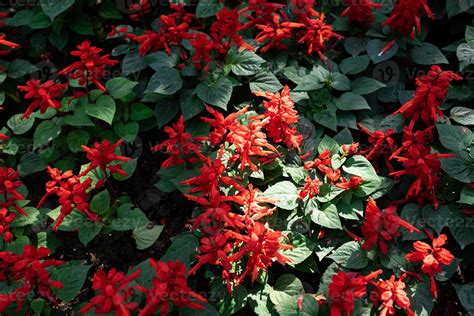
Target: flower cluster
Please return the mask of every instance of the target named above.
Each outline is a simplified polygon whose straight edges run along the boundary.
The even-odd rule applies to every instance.
[[[22,117],[27,118],[35,111],[39,109],[41,114],[45,113],[48,108],[58,109],[61,107],[61,103],[58,100],[62,93],[68,86],[68,84],[56,84],[53,80],[49,80],[42,84],[40,80],[32,79],[27,82],[26,86],[18,86],[19,90],[26,92],[25,97],[27,99],[35,99],[30,104],[27,110]]]

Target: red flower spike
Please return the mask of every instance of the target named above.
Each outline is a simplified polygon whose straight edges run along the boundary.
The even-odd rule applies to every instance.
[[[427,0],[397,0],[395,7],[390,16],[384,23],[384,25],[388,25],[391,29],[399,32],[405,36],[413,40],[416,34],[421,32],[421,17],[425,12],[429,17],[434,19],[434,17],[429,7],[428,8]]]
[[[366,0],[344,0],[349,6],[342,12],[341,16],[347,16],[350,22],[355,22],[369,25],[373,23],[374,17],[373,10],[379,8],[384,7],[380,4]]]
[[[242,9],[238,11],[239,15],[244,15],[249,21],[243,25],[243,29],[250,29],[259,24],[266,24],[273,19],[273,14],[286,6],[282,4],[268,2],[265,0],[249,0],[247,6]]]
[[[361,276],[360,274],[352,272],[348,273],[341,271],[334,275],[331,283],[328,287],[328,295],[330,299],[330,312],[331,316],[336,316],[345,315],[349,316],[355,307],[355,299],[361,298],[366,295],[366,287],[370,280],[375,278],[382,273],[382,270],[378,270],[366,276]]]
[[[14,221],[16,217],[16,213],[9,213],[8,209],[6,208],[1,208],[0,211],[0,236],[4,235],[3,236],[3,240],[7,243],[11,242],[13,237],[12,233],[9,231],[10,227],[10,224]]]
[[[227,7],[219,11],[216,15],[216,21],[211,25],[210,32],[211,36],[213,40],[216,48],[220,54],[226,54],[228,50],[232,47],[232,43],[240,47],[242,47],[248,50],[253,51],[254,49],[248,44],[243,40],[242,36],[238,35],[238,32],[243,29],[243,25],[239,21],[239,14],[237,9],[231,10]]]
[[[163,130],[169,135],[169,139],[165,140],[160,144],[157,145],[152,148],[153,151],[159,151],[164,149],[170,156],[169,158],[162,163],[161,167],[164,168],[169,168],[169,167],[183,164],[187,161],[193,161],[195,160],[189,157],[192,154],[196,154],[199,149],[199,145],[195,144],[194,140],[191,134],[185,132],[184,120],[184,116],[181,116],[176,123],[172,124],[171,127],[167,126]]]
[[[108,176],[107,170],[109,170],[111,174],[117,173],[126,177],[127,173],[122,169],[122,164],[118,164],[112,165],[111,163],[115,161],[126,162],[131,160],[131,158],[126,157],[115,154],[116,148],[120,146],[123,140],[121,139],[111,145],[109,140],[105,140],[100,143],[96,142],[92,148],[81,146],[83,150],[87,153],[86,157],[90,160],[90,164],[79,176],[85,176],[92,170],[99,167],[102,172],[107,176]]]
[[[389,170],[392,171],[394,170],[388,159],[391,154],[395,151],[395,142],[392,137],[393,137],[394,131],[393,129],[389,129],[385,131],[379,130],[371,132],[360,124],[358,124],[361,131],[369,136],[368,141],[371,145],[371,147],[367,149],[359,151],[359,154],[364,156],[376,166],[380,158],[384,159]]]
[[[247,164],[248,164],[253,171],[258,171],[258,167],[251,161],[251,157],[255,156],[260,157],[266,157],[276,153],[278,153],[277,149],[268,142],[265,133],[261,130],[271,121],[268,117],[261,121],[262,116],[255,116],[249,118],[248,126],[243,125],[229,126],[230,132],[227,137],[227,141],[236,147],[236,153],[231,160],[240,159],[240,171],[242,172]]]
[[[217,145],[224,141],[229,131],[229,127],[236,127],[239,123],[237,119],[241,115],[247,113],[249,107],[247,106],[240,110],[236,112],[232,113],[225,117],[218,111],[209,106],[206,105],[206,109],[214,118],[200,118],[211,126],[212,130],[208,137],[203,138],[206,140],[209,140],[212,146]]]
[[[152,289],[147,289],[140,286],[137,288],[146,294],[147,303],[145,307],[140,311],[139,315],[142,316],[154,315],[158,310],[160,316],[164,316],[168,314],[169,309],[172,304],[178,307],[188,307],[195,310],[200,310],[204,309],[203,303],[207,303],[206,299],[191,290],[187,283],[186,274],[186,268],[181,261],[174,262],[170,261],[166,262],[156,261],[150,259],[150,263],[156,272],[156,276],[152,280]]]
[[[306,170],[310,170],[314,168],[316,168],[320,171],[324,173],[326,172],[331,164],[331,152],[327,149],[322,153],[313,161],[309,161],[304,163],[304,169]]]
[[[265,117],[269,119],[269,124],[265,126],[269,137],[276,143],[284,142],[290,149],[296,148],[299,152],[303,137],[297,134],[296,126],[292,126],[297,123],[299,119],[297,112],[294,108],[294,103],[291,97],[289,87],[285,86],[281,92],[272,93],[270,92],[255,92],[254,94],[268,99],[270,101],[263,101],[263,104],[266,110]]]
[[[9,41],[4,38],[6,38],[6,34],[1,34],[0,37],[0,45],[6,46],[13,49],[21,47],[20,46],[20,45]],[[0,50],[0,55],[7,55],[11,53],[11,50]],[[0,22],[1,23],[3,23],[4,22],[0,20]],[[0,18],[1,20],[2,16],[0,16]]]
[[[20,174],[16,171],[11,168],[0,167],[0,208],[6,208],[13,207],[19,213],[23,215],[27,216],[26,211],[17,204],[17,201],[21,201],[26,199],[16,190],[22,186],[22,182],[19,178]]]
[[[362,233],[366,239],[362,247],[367,250],[372,248],[378,244],[379,249],[383,255],[387,254],[389,249],[385,241],[390,241],[401,234],[400,230],[402,226],[410,232],[421,232],[409,223],[400,218],[397,214],[397,210],[395,206],[391,206],[383,210],[380,210],[373,199],[370,199],[367,206],[364,217],[364,221],[361,228]]]
[[[130,4],[128,8],[129,11],[133,13],[128,17],[133,21],[139,21],[144,18],[152,12],[152,7],[149,1],[151,0],[140,0],[139,3]]]
[[[140,276],[141,270],[138,270],[127,276],[122,272],[119,272],[112,268],[107,274],[102,270],[98,270],[93,277],[93,283],[92,288],[99,293],[91,299],[89,303],[80,310],[80,313],[86,314],[93,308],[95,314],[106,314],[114,312],[116,316],[129,316],[131,311],[137,309],[138,305],[137,303],[131,301],[135,291],[134,286],[129,284]]]
[[[291,39],[293,35],[293,29],[300,26],[296,23],[288,23],[288,22],[283,25],[281,21],[281,16],[275,13],[271,19],[260,24],[256,24],[255,27],[261,31],[256,35],[255,42],[259,43],[266,42],[266,44],[259,50],[263,53],[273,48],[283,50],[288,50],[288,46],[283,43],[283,40],[287,39]]]
[[[433,65],[427,75],[421,76],[416,79],[417,88],[413,99],[405,104],[393,114],[401,113],[406,118],[416,122],[420,120],[427,126],[431,126],[434,122],[438,122],[438,116],[446,117],[440,108],[444,99],[446,98],[450,83],[456,80],[462,80],[462,77],[451,71],[442,71],[440,67],[436,65]]]
[[[275,200],[267,197],[258,189],[254,188],[252,184],[249,184],[248,189],[240,192],[242,193],[237,196],[224,197],[223,199],[226,201],[232,201],[237,203],[242,206],[242,210],[244,213],[245,218],[248,222],[252,223],[266,216],[271,216],[276,208],[270,208],[267,206],[262,206],[261,203],[269,203],[274,204],[279,202]]]
[[[196,33],[193,38],[188,42],[193,46],[194,50],[194,54],[192,58],[193,63],[196,69],[200,70],[209,63],[213,60],[212,55],[212,51],[213,53],[215,49],[213,40],[208,39],[207,35],[200,33]]]
[[[57,100],[68,86],[67,84],[57,84],[50,80],[44,83],[39,80],[32,79],[27,81],[26,86],[18,86],[19,90],[26,92],[25,99],[34,99],[30,104],[27,110],[23,115],[22,118],[29,118],[30,114],[38,109],[42,115],[48,108],[59,109],[61,106],[61,102]]]
[[[422,241],[417,241],[413,243],[414,250],[406,255],[406,259],[411,262],[418,262],[422,261],[422,265],[421,270],[431,279],[431,290],[435,298],[437,298],[437,290],[434,278],[438,273],[442,272],[442,266],[448,266],[453,262],[454,258],[450,251],[441,247],[446,244],[447,236],[443,234],[436,238],[432,238],[432,246]]]
[[[340,178],[340,180],[341,182],[334,184],[339,188],[345,190],[354,189],[352,190],[357,190],[362,183],[363,185],[364,180],[359,176],[352,176],[348,182],[346,178]]]
[[[78,50],[70,52],[72,56],[78,57],[80,61],[74,63],[59,72],[60,75],[68,75],[70,79],[79,79],[79,84],[83,86],[87,86],[90,84],[94,84],[99,90],[106,91],[105,87],[98,81],[105,76],[105,70],[107,66],[112,66],[118,64],[118,61],[109,59],[110,54],[100,56],[102,49],[91,45],[89,41],[85,41],[77,46]]]
[[[299,194],[299,198],[303,200],[307,197],[312,198],[320,193],[320,186],[324,183],[318,179],[312,179],[310,175],[307,175],[305,179],[305,184],[302,190]]]
[[[397,314],[396,311],[395,306],[397,306],[401,309],[406,311],[408,316],[414,316],[415,314],[410,307],[411,303],[405,290],[406,285],[403,281],[407,274],[403,274],[397,281],[393,274],[389,280],[381,280],[377,282],[373,282],[373,284],[377,289],[373,292],[372,292],[370,296],[374,306],[378,307],[381,305],[380,315],[394,316]]]

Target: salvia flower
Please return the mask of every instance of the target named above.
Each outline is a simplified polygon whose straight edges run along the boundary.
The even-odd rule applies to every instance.
[[[27,111],[23,114],[22,118],[28,118],[32,113],[38,109],[42,115],[48,108],[58,109],[61,107],[61,103],[58,100],[62,93],[67,87],[67,84],[56,84],[53,80],[49,80],[42,84],[40,80],[32,79],[26,82],[26,86],[18,86],[19,90],[26,92],[25,98],[28,99],[33,99],[33,100],[28,107]]]
[[[342,12],[341,16],[347,16],[350,22],[354,22],[359,23],[371,25],[374,20],[373,10],[377,8],[382,8],[382,5],[368,0],[344,0],[349,6]]]
[[[0,211],[0,236],[4,235],[3,236],[3,240],[8,243],[9,241],[10,243],[13,237],[12,233],[9,231],[10,227],[10,224],[14,221],[16,217],[16,213],[9,212],[7,208],[1,208]]]
[[[17,191],[23,184],[19,178],[20,174],[12,168],[4,167],[0,167],[0,208],[5,208],[14,207],[17,212],[23,215],[27,215],[26,211],[18,204],[18,201],[21,201],[25,199],[22,194]]]
[[[393,172],[393,168],[389,161],[388,157],[394,152],[395,148],[395,142],[393,138],[394,131],[393,129],[389,129],[385,131],[381,130],[376,130],[375,132],[371,132],[366,128],[360,124],[358,126],[362,132],[368,135],[368,142],[371,144],[370,148],[364,149],[359,151],[359,154],[364,156],[376,166],[380,158],[383,158],[389,170]]]
[[[3,134],[0,133],[0,141],[6,140],[10,139],[9,138],[7,135]]]
[[[192,58],[193,63],[196,69],[201,70],[205,66],[210,63],[213,59],[212,54],[215,50],[214,42],[208,38],[207,34],[199,33],[195,33],[192,39],[188,41],[190,42],[194,49],[194,54]]]
[[[114,312],[116,316],[129,316],[131,311],[136,309],[139,305],[136,303],[131,301],[135,292],[134,286],[130,283],[140,276],[141,270],[137,270],[128,276],[127,276],[122,272],[116,271],[116,269],[111,269],[107,274],[102,270],[98,270],[94,275],[92,288],[98,292],[80,311],[82,313],[86,314],[93,308],[95,314],[106,314]]]
[[[256,24],[255,27],[261,31],[256,35],[255,42],[260,43],[266,42],[264,46],[260,48],[260,52],[264,53],[270,49],[275,49],[288,50],[288,45],[282,42],[286,39],[291,39],[293,35],[294,28],[300,26],[296,23],[288,23],[282,24],[286,21],[281,21],[282,19],[280,15],[275,13],[271,19],[264,24]]]
[[[268,2],[265,0],[249,0],[246,7],[238,11],[239,15],[244,16],[249,20],[243,26],[244,29],[248,29],[260,24],[265,24],[272,20],[274,13],[281,9],[285,7],[285,5],[277,3]]]
[[[373,283],[377,289],[369,295],[375,307],[379,307],[380,315],[393,316],[397,315],[395,307],[399,308],[406,311],[408,316],[413,316],[416,314],[410,309],[411,303],[405,289],[407,285],[403,282],[407,274],[403,274],[397,281],[396,278],[393,274],[388,280],[381,280]]]
[[[83,150],[87,153],[86,157],[90,160],[90,165],[82,172],[80,176],[83,176],[87,174],[92,170],[99,167],[102,172],[107,176],[108,175],[107,170],[112,174],[117,173],[126,177],[127,173],[122,169],[122,164],[111,164],[114,162],[126,162],[131,160],[131,158],[122,156],[115,154],[116,149],[122,144],[123,138],[112,144],[111,144],[109,140],[105,140],[100,143],[99,142],[95,142],[92,148],[85,146],[81,146]]]
[[[417,87],[415,93],[414,98],[406,103],[398,110],[393,114],[401,113],[406,118],[416,122],[416,121],[421,120],[426,126],[430,126],[434,122],[438,122],[438,116],[445,117],[440,107],[447,95],[450,83],[455,80],[462,80],[462,77],[451,71],[443,71],[439,66],[434,65],[426,75],[418,77],[416,80]]]
[[[160,316],[166,316],[172,304],[178,307],[188,307],[195,310],[201,310],[205,307],[201,304],[208,302],[205,298],[191,290],[187,283],[186,272],[186,268],[181,261],[174,262],[170,261],[166,262],[156,261],[150,259],[150,263],[156,272],[156,276],[152,280],[152,286],[150,290],[139,286],[138,289],[146,294],[147,303],[145,307],[140,311],[139,315],[144,316],[153,315],[158,311]]]
[[[330,299],[330,312],[331,316],[339,316],[343,315],[350,316],[355,307],[355,300],[363,297],[366,295],[367,285],[369,281],[375,278],[382,273],[382,270],[378,270],[366,276],[365,276],[352,272],[347,273],[343,271],[340,271],[332,277],[332,280],[328,287],[328,295]]]
[[[0,34],[0,46],[4,46],[15,49],[20,47],[20,45],[7,40],[6,39],[6,34]],[[2,50],[4,49],[0,50],[0,55],[6,55],[11,53],[11,50]]]
[[[230,114],[226,117],[218,111],[209,106],[206,105],[206,110],[214,117],[210,118],[205,117],[201,118],[201,119],[209,124],[212,129],[211,133],[203,139],[209,140],[211,145],[214,146],[220,144],[226,137],[229,131],[229,127],[236,127],[239,123],[237,119],[241,115],[247,113],[249,107],[247,106],[236,112]]]
[[[70,65],[58,73],[61,75],[68,75],[70,79],[79,79],[79,84],[83,86],[87,86],[90,84],[94,84],[99,90],[106,91],[105,87],[98,81],[105,76],[106,67],[115,65],[119,63],[118,61],[109,59],[110,54],[103,55],[101,56],[102,49],[91,45],[91,43],[86,40],[77,46],[78,50],[72,51],[71,55],[79,58],[80,60]]]
[[[422,241],[417,241],[413,243],[414,250],[406,255],[406,259],[411,262],[422,262],[421,270],[431,279],[431,290],[435,298],[437,298],[437,290],[434,278],[438,273],[442,272],[442,266],[448,266],[454,261],[454,257],[449,250],[443,248],[447,241],[447,235],[442,234],[436,238],[432,238],[432,246]]]
[[[248,44],[243,40],[242,36],[238,35],[238,32],[243,29],[243,25],[239,21],[239,14],[237,9],[231,10],[227,7],[219,11],[216,15],[216,21],[211,25],[210,32],[212,39],[214,40],[215,46],[219,53],[226,54],[228,50],[232,47],[232,43],[240,47],[253,51],[254,49]]]
[[[295,148],[299,150],[303,139],[302,135],[298,135],[295,124],[298,122],[299,117],[297,112],[294,107],[294,103],[291,97],[289,87],[285,86],[281,92],[272,93],[270,92],[256,92],[255,94],[270,100],[268,101],[262,101],[265,109],[265,117],[270,119],[267,126],[265,127],[268,132],[268,137],[276,143],[284,142],[290,149]]]
[[[318,179],[314,179],[309,175],[307,175],[305,179],[305,184],[302,190],[300,191],[299,196],[300,199],[304,199],[307,197],[312,198],[320,193],[320,186],[324,183]]]
[[[364,216],[364,221],[361,228],[362,233],[366,239],[363,245],[363,249],[372,249],[376,244],[383,255],[387,254],[388,250],[387,241],[390,241],[401,234],[400,228],[403,227],[410,232],[419,232],[419,230],[407,222],[400,218],[397,214],[397,210],[395,206],[390,206],[385,209],[380,210],[373,199],[370,199],[366,208]]]
[[[428,7],[427,0],[397,0],[395,7],[390,16],[384,23],[384,25],[388,25],[391,29],[399,32],[412,40],[414,39],[415,35],[421,31],[421,17],[425,12],[430,18],[434,18],[430,8]]]

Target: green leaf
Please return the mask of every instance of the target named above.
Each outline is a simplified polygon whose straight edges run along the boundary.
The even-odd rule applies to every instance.
[[[153,75],[150,80],[146,89],[145,93],[157,93],[165,95],[171,95],[175,93],[181,89],[183,83],[181,77],[179,73],[176,69],[172,68],[162,68]]]
[[[301,263],[311,256],[316,246],[316,245],[312,240],[301,234],[296,232],[290,231],[284,231],[283,233],[287,236],[288,240],[282,240],[282,244],[283,243],[289,244],[293,246],[293,249],[283,251],[282,253],[292,261],[288,263],[291,266],[295,266]]]
[[[293,296],[298,295],[302,293],[304,293],[304,287],[302,282],[297,277],[292,274],[282,274],[276,281],[274,286],[274,290],[280,291]]]
[[[86,279],[88,272],[92,265],[87,265],[77,264],[77,262],[68,262],[65,266],[61,266],[53,270],[51,275],[51,279],[62,283],[64,288],[53,288],[53,291],[57,294],[58,298],[64,301],[70,301],[74,299],[77,295],[82,287]]]
[[[160,235],[163,230],[164,226],[162,225],[156,225],[150,228],[149,225],[144,225],[133,230],[133,236],[136,241],[137,249],[143,250],[152,246],[156,241]]]
[[[117,218],[111,220],[110,229],[117,231],[126,231],[145,226],[151,222],[142,211],[138,208],[134,208],[133,204],[128,203],[120,206],[117,210]]]
[[[324,87],[325,82],[329,76],[329,72],[321,66],[317,66],[310,73],[304,76],[298,84],[294,91],[309,91],[318,90]]]
[[[382,83],[374,79],[365,77],[360,77],[362,78],[358,78],[352,82],[352,92],[355,94],[360,95],[364,95],[372,93],[386,86]]]
[[[319,313],[319,304],[316,300],[312,295],[306,294],[303,297],[302,307],[300,311],[296,303],[300,296],[292,296],[283,292],[278,291],[274,291],[270,293],[270,299],[275,305],[274,307],[280,316],[317,316]]]
[[[181,111],[186,121],[194,117],[203,111],[205,107],[204,103],[200,99],[196,94],[194,94],[192,89],[185,89],[180,95],[180,100],[179,100]]]
[[[321,111],[317,112],[313,114],[313,118],[315,122],[334,131],[337,131],[337,117],[336,112],[337,110],[333,108],[328,108]]]
[[[224,8],[224,4],[219,1],[215,0],[200,0],[196,8],[196,17],[199,18],[206,18],[214,16],[220,11]]]
[[[367,38],[363,37],[350,37],[344,40],[344,47],[347,52],[353,56],[357,56],[361,53],[365,51],[366,51],[368,42]]]
[[[359,176],[363,179],[363,183],[360,187],[355,193],[355,195],[360,197],[369,195],[377,190],[381,184],[381,180],[378,176],[375,170],[369,161],[364,157],[360,155],[356,155],[349,158],[344,165],[343,170],[348,173],[354,175]]]
[[[439,48],[432,44],[426,42],[421,44],[422,45],[416,47],[411,51],[411,55],[415,63],[422,65],[444,64],[448,64],[448,61]]]
[[[464,157],[458,156],[441,159],[441,165],[443,170],[449,175],[457,180],[465,183],[469,183],[474,182],[474,161],[470,161]]]
[[[128,142],[133,142],[136,138],[139,131],[139,124],[135,122],[129,122],[125,124],[124,123],[120,123],[114,124],[114,130],[116,134],[120,137],[124,139]]]
[[[295,209],[298,205],[298,190],[296,186],[292,183],[288,181],[283,181],[269,187],[264,193],[264,195],[276,201],[275,204],[277,207],[287,210],[291,210]]]
[[[227,109],[227,105],[231,98],[233,89],[231,81],[226,77],[221,77],[214,83],[201,82],[196,87],[195,91],[201,100],[208,104],[216,106],[225,110]]]
[[[313,222],[321,226],[326,227],[332,229],[338,229],[342,230],[342,226],[337,209],[335,205],[331,203],[326,203],[320,211],[317,207],[312,209],[311,218]]]
[[[129,95],[133,91],[134,87],[139,83],[137,82],[131,81],[125,78],[119,77],[108,80],[105,85],[108,93],[114,98],[116,99],[120,99],[125,97]]]
[[[462,305],[467,311],[469,313],[474,313],[474,303],[472,300],[472,296],[474,292],[474,283],[470,282],[472,283],[462,284],[454,284],[455,290],[456,288],[457,295]]]
[[[172,68],[176,66],[179,61],[179,55],[173,52],[169,55],[165,52],[156,52],[146,56],[146,61],[149,63],[150,67],[156,71],[159,71],[163,68]]]
[[[190,268],[191,261],[195,259],[195,255],[197,251],[197,247],[199,246],[199,239],[191,233],[184,233],[180,235],[172,238],[172,242],[161,259],[163,261],[171,260],[174,261],[181,260],[186,267]]]
[[[458,59],[459,59],[460,65],[460,70],[463,70],[468,66],[474,63],[474,45],[471,43],[466,43],[459,45],[457,48],[456,54]]]
[[[68,9],[73,5],[75,1],[73,0],[40,0],[40,4],[43,11],[48,17],[52,20],[59,15],[64,12]]]
[[[362,249],[361,243],[356,241],[352,241],[344,244],[332,252],[329,258],[335,261],[337,264],[350,269],[363,269],[368,265],[369,261],[365,253]]]
[[[80,130],[76,130],[69,132],[69,133],[66,138],[66,141],[68,145],[70,150],[74,153],[81,152],[82,150],[81,146],[83,145],[87,146],[90,137],[88,132]]]
[[[474,125],[474,110],[464,107],[459,106],[457,107],[453,107],[451,110],[450,114],[450,118],[457,122],[458,123],[464,125]]]
[[[347,91],[351,89],[351,82],[348,77],[340,73],[335,72],[331,74],[331,87],[335,89],[336,90],[343,91]]]
[[[131,111],[130,116],[130,118],[134,121],[141,121],[150,118],[154,116],[154,111],[147,106],[141,103],[135,103],[130,106]]]
[[[33,148],[36,149],[45,145],[59,136],[61,132],[61,127],[56,124],[55,122],[51,121],[43,121],[37,127],[33,136]]]
[[[24,215],[16,216],[16,217],[14,221],[10,224],[10,227],[23,227],[29,225],[35,224],[38,220],[39,215],[40,217],[40,213],[37,208],[29,207],[25,207],[24,209],[28,215],[29,216],[22,216]]]
[[[33,126],[35,123],[35,119],[34,115],[32,115],[28,118],[23,119],[20,117],[24,114],[14,114],[7,122],[8,127],[12,130],[13,134],[20,135],[24,134],[30,130]]]
[[[179,111],[179,105],[177,101],[175,99],[171,98],[163,98],[165,99],[160,99],[157,103],[155,109],[155,117],[156,117],[159,128],[161,128],[167,124],[176,116]]]
[[[14,252],[15,254],[19,254],[23,253],[24,247],[27,245],[31,244],[31,243],[28,237],[24,236],[20,236],[9,243],[5,243],[3,251]]]
[[[145,62],[144,58],[139,55],[137,51],[133,51],[126,54],[122,62],[122,75],[125,76],[138,72],[146,68],[149,65]]]
[[[449,219],[447,222],[450,231],[454,238],[463,250],[467,246],[474,243],[474,228],[472,224],[471,226],[472,220],[472,216],[462,214],[458,208],[454,210],[450,210],[450,214]]]
[[[99,119],[106,122],[111,126],[116,111],[116,107],[115,102],[111,96],[105,95],[101,95],[97,100],[95,104],[91,104],[87,105],[85,110],[88,115]]]
[[[365,98],[352,92],[345,92],[336,103],[336,105],[339,109],[344,111],[361,110],[369,110],[371,109],[367,102]]]
[[[17,169],[21,176],[24,176],[32,174],[41,171],[45,170],[47,165],[46,164],[41,158],[39,155],[33,152],[28,152],[21,157],[19,165],[18,164]]]
[[[21,59],[15,59],[9,64],[8,69],[8,77],[14,79],[18,79],[28,74],[30,74],[39,70],[36,66],[32,64],[28,61]]]
[[[17,27],[21,26],[30,25],[33,19],[35,14],[33,10],[20,10],[8,21],[8,25],[13,27]]]
[[[407,291],[408,297],[411,302],[411,307],[417,316],[430,316],[434,305],[434,298],[432,294],[431,295],[430,284],[427,282],[419,282],[407,287]]]
[[[253,75],[261,71],[262,67],[266,62],[265,60],[258,55],[248,50],[239,51],[235,49],[231,49],[228,53],[226,59],[226,66],[230,67],[231,71],[236,75],[241,76],[248,76]]]
[[[270,92],[274,93],[282,89],[283,86],[272,72],[268,71],[263,71],[256,74],[251,80],[249,85],[251,92]]]
[[[465,186],[461,192],[460,201],[459,199],[458,203],[474,205],[474,188],[470,188],[469,186]]]
[[[137,165],[137,158],[135,158],[123,163],[120,164],[122,164],[122,168],[126,173],[126,175],[122,175],[117,173],[112,174],[113,178],[119,181],[124,181],[132,177],[136,169]]]
[[[90,209],[94,212],[99,214],[103,214],[109,210],[110,206],[110,195],[108,191],[109,190],[104,190],[93,197],[90,204]]]
[[[88,222],[81,226],[79,230],[78,235],[79,241],[85,246],[97,236],[100,232],[103,227],[104,226],[100,223],[96,222]]]
[[[318,146],[318,153],[321,154],[328,150],[332,153],[330,154],[337,154],[335,153],[339,152],[339,144],[332,138],[327,135],[324,135],[323,139],[321,141]]]
[[[366,55],[361,55],[363,56],[350,57],[343,60],[340,65],[340,68],[343,73],[347,75],[348,74],[352,75],[360,73],[366,70],[370,62],[370,58]]]
[[[468,128],[459,126],[455,126],[446,124],[435,124],[438,131],[439,137],[441,143],[444,147],[453,151],[457,153],[460,153],[468,149],[471,145],[474,139],[474,135]]]

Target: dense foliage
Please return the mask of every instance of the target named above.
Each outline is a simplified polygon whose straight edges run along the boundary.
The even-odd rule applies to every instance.
[[[220,1],[176,2],[109,0],[14,0],[0,6],[0,314],[32,315],[96,314],[124,315],[397,315],[434,315],[474,312],[473,292],[474,246],[474,142],[473,77],[474,51],[473,0],[362,0]]]

